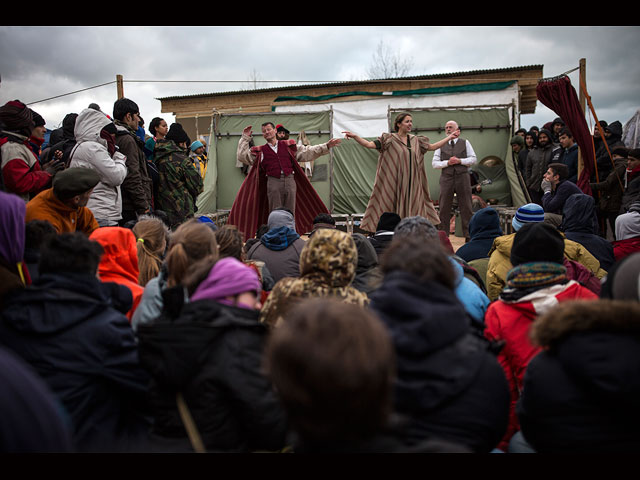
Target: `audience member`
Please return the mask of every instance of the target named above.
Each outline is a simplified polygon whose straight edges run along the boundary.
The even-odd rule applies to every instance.
[[[4,190],[19,196],[26,202],[40,192],[51,186],[52,179],[56,173],[64,168],[64,164],[56,160],[52,160],[41,166],[39,160],[39,151],[36,151],[30,140],[35,124],[31,110],[18,100],[8,102],[0,108],[0,125],[4,126],[0,133],[1,178]]]
[[[358,290],[352,286],[356,271],[358,255],[355,243],[352,237],[348,234],[339,230],[327,229],[320,229],[304,246],[300,255],[299,264],[299,278],[286,277],[277,281],[265,303],[260,314],[260,321],[271,327],[278,327],[286,317],[290,309],[302,299],[312,297],[330,297],[349,303],[365,306],[369,303],[367,294]]]
[[[604,300],[593,302],[566,302],[537,319],[531,327],[531,341],[541,351],[530,363],[524,378],[522,397],[517,409],[523,436],[537,453],[636,453],[640,447],[640,440],[637,434],[640,424],[636,406],[640,397],[640,377],[638,373],[640,345],[638,334],[638,322],[640,318],[640,305],[636,301]]]
[[[511,140],[510,144],[512,149],[513,158],[515,159],[518,170],[524,179],[526,174],[526,160],[528,153],[528,151],[525,146],[525,140],[523,136],[516,134]]]
[[[617,262],[609,272],[603,283],[600,297],[604,299],[640,301],[640,252],[636,252],[631,254]]]
[[[100,226],[116,226],[122,218],[122,201],[121,186],[127,174],[126,158],[121,152],[117,151],[115,140],[116,126],[103,112],[88,108],[78,115],[75,124],[75,138],[77,142],[76,146],[70,154],[70,167],[90,168],[97,172],[101,180],[94,188],[86,206],[90,209]]]
[[[581,193],[577,193],[568,197],[564,205],[562,213],[563,217],[560,229],[564,234],[567,239],[574,241],[582,245],[599,261],[601,266],[604,270],[609,271],[615,262],[613,247],[611,243],[599,235],[599,228],[596,209],[594,200],[592,196]]]
[[[33,220],[45,220],[51,223],[59,234],[79,231],[89,236],[99,226],[91,210],[86,206],[93,190],[100,180],[99,174],[95,170],[77,167],[75,168],[68,168],[56,175],[53,183],[53,187],[43,191],[26,204],[26,222]]]
[[[17,195],[0,191],[0,311],[3,305],[4,297],[14,291],[23,288],[31,283],[29,271],[24,262],[25,250],[25,205],[23,200]]]
[[[189,157],[192,162],[194,167],[200,174],[203,180],[205,178],[208,162],[205,147],[201,141],[197,140],[192,142],[189,148]]]
[[[469,229],[471,240],[457,249],[456,255],[468,262],[479,259],[488,258],[494,239],[503,235],[502,229],[500,225],[500,219],[497,211],[492,207],[487,207],[476,212],[471,219],[469,225]]]
[[[115,142],[121,152],[126,158],[127,174],[121,186],[122,200],[122,218],[120,226],[132,220],[137,220],[138,216],[150,213],[152,200],[152,181],[148,173],[146,157],[144,153],[144,143],[137,135],[140,111],[138,105],[130,99],[120,98],[114,103],[113,112],[114,122],[117,128]]]
[[[626,213],[629,209],[630,205],[636,201],[640,200],[640,149],[633,149],[628,151],[628,160],[624,183],[624,191],[621,202],[620,213]]]
[[[43,243],[48,236],[57,234],[56,230],[50,222],[43,220],[30,220],[24,227],[25,234],[24,249],[24,260],[27,266],[30,277],[32,281],[36,280],[39,276],[38,267],[39,260],[41,255],[40,251]]]
[[[564,204],[569,196],[578,193],[582,193],[579,187],[574,183],[568,180],[569,171],[566,165],[559,163],[550,163],[546,172],[545,172],[541,187],[544,193],[542,199],[542,205],[544,209],[546,219],[551,214],[559,216],[554,221],[557,227],[560,222]]]
[[[159,275],[162,264],[170,237],[170,233],[167,226],[159,218],[143,216],[133,227],[132,230],[136,238],[136,246],[138,261],[139,273],[138,282],[143,288],[147,285],[149,281]]]
[[[353,233],[352,236],[356,245],[358,258],[356,272],[352,285],[356,289],[365,293],[368,295],[378,287],[382,279],[382,274],[379,265],[379,260],[374,247],[365,236],[359,233]]]
[[[618,147],[612,151],[612,155],[614,163],[614,167],[611,173],[603,180],[598,183],[590,183],[590,187],[597,201],[597,206],[598,218],[602,220],[604,228],[603,234],[606,239],[606,229],[607,223],[613,235],[615,235],[615,220],[619,214],[622,203],[622,198],[624,191],[624,182],[627,163],[628,150],[623,147]]]
[[[154,162],[158,170],[159,180],[158,196],[156,198],[156,208],[163,211],[167,214],[172,231],[190,218],[194,216],[197,210],[196,201],[203,188],[203,182],[202,178],[189,159],[186,152],[189,139],[180,124],[173,124],[165,138],[156,142],[154,153]]]
[[[321,228],[325,228],[336,229],[336,224],[335,220],[330,214],[326,213],[320,213],[313,219],[312,230],[309,234],[308,238],[311,238],[316,231]]]
[[[215,232],[204,224],[193,219],[184,223],[171,234],[168,248],[164,263],[158,275],[147,282],[141,300],[131,320],[132,328],[136,331],[139,325],[149,323],[159,316],[163,307],[163,293],[167,288],[181,285],[189,267],[196,262],[210,256],[217,260],[218,256],[218,247],[215,236]]]
[[[53,131],[50,141],[50,146],[42,151],[40,158],[40,161],[42,165],[53,159],[58,158],[67,168],[69,165],[69,161],[71,152],[76,144],[75,133],[74,135],[75,124],[78,114],[74,113],[68,113],[63,120],[62,127],[60,128],[61,136],[58,140],[54,142],[53,137]],[[56,152],[60,152],[60,154],[56,154]]]
[[[184,301],[183,287],[165,292],[174,301],[166,303],[162,315],[153,322],[138,326],[141,361],[153,379],[149,388],[155,416],[150,438],[160,451],[181,452],[193,450],[215,452],[277,451],[285,447],[286,417],[269,381],[262,372],[262,356],[268,330],[258,319],[260,282],[254,270],[232,257],[218,259],[205,259],[201,265],[196,264],[185,281],[188,290],[193,292],[188,303]],[[193,422],[193,433],[185,422],[180,408],[186,404]],[[200,281],[203,271],[206,276]]]
[[[509,393],[505,376],[487,342],[472,333],[469,319],[455,293],[455,276],[453,264],[439,246],[436,235],[430,240],[416,236],[396,237],[382,258],[381,265],[384,276],[382,284],[371,296],[371,309],[379,316],[390,332],[397,358],[397,379],[395,383],[394,402],[395,411],[406,418],[399,435],[403,443],[413,445],[429,437],[441,438],[465,446],[475,452],[490,452],[498,443],[504,434],[508,419]]]
[[[149,131],[152,136],[145,141],[145,148],[147,152],[147,159],[153,161],[154,157],[153,151],[154,152],[156,141],[164,139],[169,130],[167,122],[163,119],[159,117],[154,117],[149,125]]]
[[[552,135],[550,131],[542,129],[538,135],[537,144],[528,154],[526,164],[526,173],[525,178],[527,188],[532,202],[541,205],[543,193],[541,185],[543,177],[554,157],[559,155],[560,149],[552,143]]]
[[[0,323],[0,342],[15,352],[30,364],[45,381],[63,405],[73,427],[74,448],[83,452],[124,452],[144,449],[143,437],[148,427],[146,398],[148,377],[138,363],[138,349],[132,330],[124,313],[131,307],[131,292],[124,287],[116,284],[100,282],[97,277],[98,267],[103,248],[80,233],[65,233],[49,237],[43,246],[39,267],[40,277],[33,285],[7,298]]]
[[[401,220],[401,218],[397,213],[391,212],[383,212],[378,222],[374,235],[370,236],[369,239],[373,246],[379,258],[380,257],[393,238],[395,228]]]
[[[596,146],[595,152],[597,168],[592,175],[591,181],[594,182],[598,179],[602,180],[606,178],[614,167],[614,162],[610,154],[616,147],[625,147],[622,137],[622,125],[619,121],[614,121],[604,127],[605,138]]]
[[[285,209],[276,209],[269,214],[268,221],[268,231],[260,237],[260,241],[254,244],[247,252],[247,259],[252,260],[259,260],[264,262],[272,275],[273,279],[276,283],[284,277],[300,277],[300,256],[306,242],[301,239],[295,228],[295,222],[293,214]]]
[[[640,251],[640,201],[631,204],[628,212],[618,216],[615,223],[615,229],[616,241],[612,242],[616,262],[635,252]]]
[[[578,182],[578,145],[575,141],[571,132],[568,128],[562,128],[559,133],[558,138],[558,142],[562,148],[558,162],[567,166],[568,171],[567,180],[575,184]]]
[[[130,321],[140,302],[144,289],[138,282],[139,272],[136,237],[131,230],[120,227],[103,227],[94,231],[89,238],[99,243],[104,251],[99,265],[98,272],[100,280],[104,282],[113,282],[124,286],[130,290],[133,298],[132,308],[125,313]]]
[[[539,348],[531,345],[528,335],[532,323],[536,317],[555,307],[560,302],[576,299],[597,299],[598,296],[575,281],[568,279],[563,262],[565,247],[565,239],[552,225],[536,221],[523,226],[516,232],[510,257],[513,268],[508,272],[506,288],[501,292],[498,300],[489,305],[485,318],[486,329],[485,336],[492,341],[501,341],[505,344],[497,356],[510,384],[511,402],[509,426],[499,448],[506,451],[510,439],[519,428],[515,410],[515,405],[522,390],[522,380],[529,361],[539,352]]]

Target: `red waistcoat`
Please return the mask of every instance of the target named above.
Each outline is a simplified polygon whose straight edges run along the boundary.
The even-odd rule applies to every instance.
[[[261,145],[262,157],[261,167],[265,170],[267,176],[277,177],[279,178],[283,173],[286,177],[293,172],[292,161],[295,161],[293,154],[288,146],[282,141],[278,141],[278,150],[277,154],[268,144]]]

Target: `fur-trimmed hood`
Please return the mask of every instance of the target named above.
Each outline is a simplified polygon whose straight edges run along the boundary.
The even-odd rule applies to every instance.
[[[542,347],[553,347],[573,333],[598,332],[616,333],[640,337],[640,303],[633,301],[609,300],[599,300],[590,302],[578,301],[564,302],[546,314],[535,320],[530,331],[530,336],[533,343]]]

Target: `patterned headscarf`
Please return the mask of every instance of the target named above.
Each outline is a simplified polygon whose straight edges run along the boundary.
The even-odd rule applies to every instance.
[[[346,233],[339,230],[327,229],[319,229],[305,246],[301,253],[300,260],[300,271],[302,277],[309,275],[320,275],[331,288],[348,286],[353,281],[356,272],[358,256],[356,246],[352,237]]]

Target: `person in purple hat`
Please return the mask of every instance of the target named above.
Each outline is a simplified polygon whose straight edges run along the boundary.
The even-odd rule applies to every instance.
[[[28,270],[23,260],[25,244],[25,218],[26,206],[23,200],[16,195],[0,191],[0,310],[3,304],[2,299],[8,292],[22,287],[31,283]]]

